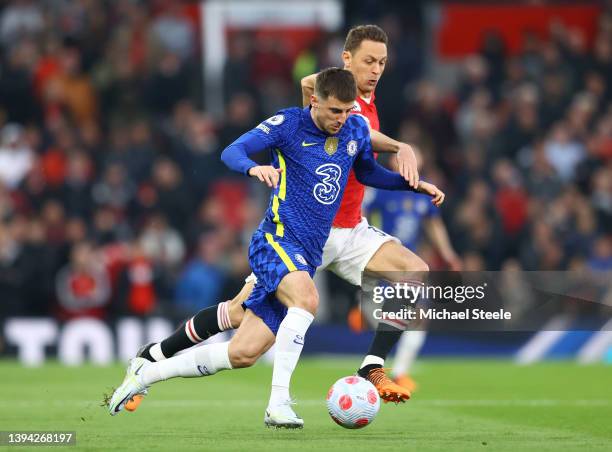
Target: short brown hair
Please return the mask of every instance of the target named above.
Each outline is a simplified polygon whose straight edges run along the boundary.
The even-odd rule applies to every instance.
[[[358,49],[363,41],[367,40],[384,43],[386,46],[388,43],[388,38],[386,33],[378,25],[360,25],[349,29],[344,46],[344,50],[352,53]]]
[[[315,83],[315,94],[319,97],[324,100],[331,96],[343,102],[350,102],[355,100],[357,93],[356,83],[353,74],[348,70],[332,67],[322,71],[317,75]]]

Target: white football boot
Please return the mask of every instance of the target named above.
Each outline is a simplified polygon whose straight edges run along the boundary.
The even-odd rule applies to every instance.
[[[137,357],[130,360],[127,368],[126,375],[122,383],[114,392],[108,405],[109,413],[114,416],[121,411],[129,400],[137,394],[141,394],[146,393],[147,387],[141,381],[143,368],[151,364],[151,363],[144,358]]]
[[[304,425],[304,421],[294,411],[291,405],[295,404],[292,400],[273,406],[268,406],[265,413],[264,422],[267,427],[271,427],[293,429],[301,429]]]

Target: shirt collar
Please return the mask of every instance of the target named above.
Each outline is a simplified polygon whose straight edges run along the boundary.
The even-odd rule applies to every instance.
[[[359,98],[360,99],[367,105],[371,105],[374,103],[375,99],[375,92],[372,92],[370,97],[368,101],[364,100],[360,95]]]

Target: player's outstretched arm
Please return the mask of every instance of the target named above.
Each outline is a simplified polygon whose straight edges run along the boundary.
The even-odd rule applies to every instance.
[[[444,260],[449,266],[452,271],[461,271],[463,266],[462,262],[452,246],[446,227],[440,217],[437,215],[430,218],[426,223],[425,230],[431,241],[438,250]]]
[[[408,184],[400,174],[390,171],[378,164],[375,160],[371,150],[360,152],[353,166],[357,180],[363,184],[377,188],[392,190],[408,190],[426,194],[432,197],[432,201],[434,205],[439,206],[443,203],[445,196],[443,192],[434,185],[420,180],[416,189],[415,189]]]
[[[251,155],[260,152],[270,147],[273,143],[269,140],[262,138],[255,130],[251,130],[240,137],[221,152],[221,159],[230,169],[253,177],[257,177],[261,182],[266,183],[269,187],[277,188],[280,175],[282,170],[269,165],[259,165],[248,157]]]

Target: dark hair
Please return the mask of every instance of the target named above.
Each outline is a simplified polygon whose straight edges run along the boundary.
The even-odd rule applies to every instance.
[[[386,46],[388,43],[388,38],[386,33],[378,25],[360,25],[349,29],[344,46],[344,50],[352,53],[358,49],[363,41],[367,40],[384,43]]]
[[[317,75],[315,83],[315,94],[323,100],[331,96],[343,102],[350,102],[355,100],[357,93],[356,83],[352,73],[348,70],[332,67],[322,71]]]

